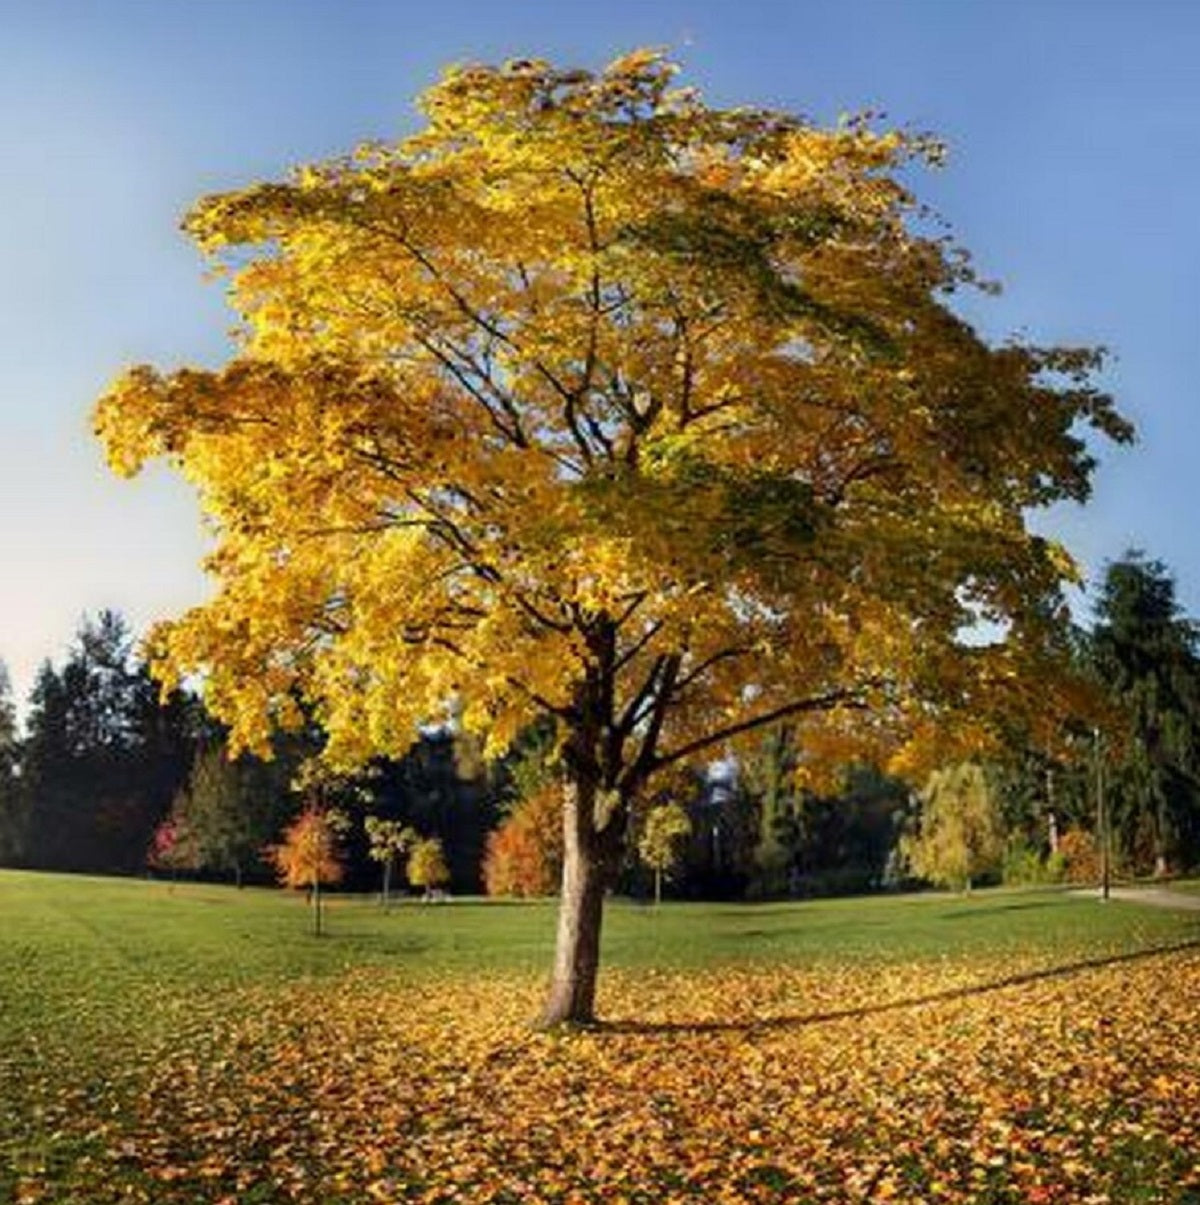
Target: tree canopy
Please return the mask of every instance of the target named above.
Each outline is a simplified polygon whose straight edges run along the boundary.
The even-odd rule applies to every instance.
[[[1131,431],[1094,383],[1096,351],[987,343],[951,308],[951,294],[976,282],[965,253],[935,233],[904,182],[916,164],[941,158],[938,142],[855,119],[826,130],[784,113],[707,107],[660,53],[637,50],[593,74],[533,60],[452,68],[422,99],[426,127],[396,144],[374,143],[274,182],[202,199],[184,226],[228,283],[240,323],[235,354],[220,370],[132,368],[100,400],[95,423],[118,472],[164,456],[197,486],[217,544],[207,564],[219,587],[212,600],[158,630],[153,648],[167,682],[198,671],[235,740],[264,749],[273,725],[298,725],[309,708],[328,734],[327,758],[343,765],[406,749],[422,724],[452,708],[495,754],[536,718],[555,718],[566,780],[564,918],[550,1019],[590,1017],[601,899],[648,779],[790,716],[808,773],[823,762],[947,743],[943,712],[972,716],[976,741],[997,706],[1037,709],[1065,616],[1059,587],[1075,573],[1063,549],[1026,529],[1028,508],[1089,494],[1088,427],[1123,441]],[[1005,633],[990,647],[965,648],[959,634],[980,616]]]

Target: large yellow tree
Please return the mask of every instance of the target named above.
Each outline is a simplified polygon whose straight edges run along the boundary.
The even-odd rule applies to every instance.
[[[534,61],[452,68],[424,97],[421,132],[195,205],[185,228],[227,280],[240,323],[235,354],[220,371],[130,369],[98,404],[96,426],[119,473],[163,456],[196,485],[215,538],[213,600],[156,631],[152,650],[164,680],[200,673],[211,706],[251,748],[311,708],[328,734],[327,759],[341,766],[405,750],[421,725],[450,708],[497,753],[535,717],[554,717],[564,778],[564,893],[546,1022],[593,1018],[603,897],[648,784],[678,763],[727,752],[742,736],[787,717],[805,748],[805,770],[854,754],[912,756],[935,735],[946,757],[949,715],[969,716],[976,745],[997,705],[1020,711],[1044,685],[1063,620],[1060,586],[1074,571],[1064,551],[1026,530],[1027,509],[1089,492],[1088,426],[1121,440],[1130,432],[1092,381],[1099,358],[1089,350],[988,345],[949,306],[951,293],[974,282],[964,254],[935,234],[902,180],[940,150],[932,141],[854,121],[827,130],[782,113],[706,107],[660,54],[639,50],[595,74]],[[962,626],[982,614],[1005,637],[986,648],[964,648]]]

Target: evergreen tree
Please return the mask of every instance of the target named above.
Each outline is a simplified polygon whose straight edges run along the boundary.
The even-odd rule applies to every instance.
[[[1095,610],[1096,622],[1092,636],[1092,656],[1098,679],[1106,686],[1127,728],[1123,738],[1107,740],[1106,777],[1115,830],[1123,855],[1138,869],[1154,869],[1157,874],[1200,858],[1200,664],[1195,623],[1181,614],[1172,576],[1162,562],[1148,559],[1140,551],[1130,551],[1120,560],[1108,565]]]
[[[41,667],[33,691],[22,765],[22,790],[26,812],[26,862],[47,869],[122,872],[140,871],[150,842],[190,764],[197,720],[197,703],[178,693],[163,705],[144,665],[134,655],[132,637],[125,622],[116,612],[104,611],[94,620],[85,617],[61,671],[48,662]]]
[[[190,869],[214,871],[231,875],[240,888],[246,874],[262,866],[262,850],[275,839],[295,811],[296,803],[289,793],[284,764],[264,763],[248,755],[231,760],[223,738],[210,739],[197,752],[185,783],[175,796],[169,817],[164,822],[175,832],[186,835],[186,860],[180,864]]]
[[[24,853],[25,833],[25,819],[22,793],[20,789],[20,753],[15,710],[7,667],[0,660],[0,865],[20,864]]]

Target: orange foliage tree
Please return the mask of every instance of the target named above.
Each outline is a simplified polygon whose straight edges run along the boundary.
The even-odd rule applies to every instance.
[[[1097,884],[1100,880],[1101,864],[1098,848],[1098,837],[1078,826],[1069,829],[1060,837],[1056,853],[1062,864],[1064,878],[1071,883]]]
[[[557,944],[545,1023],[593,1018],[604,897],[628,848],[635,813],[670,766],[730,752],[756,731],[789,719],[809,770],[857,757],[908,762],[984,746],[997,709],[1045,716],[1062,675],[1069,555],[1025,525],[1030,509],[1090,492],[1089,427],[1122,440],[1131,432],[1093,381],[1099,355],[1087,349],[988,344],[948,303],[975,280],[964,253],[930,229],[906,184],[915,161],[939,159],[937,142],[858,119],[824,129],[785,113],[708,107],[656,51],[636,51],[593,73],[533,60],[454,67],[422,99],[428,125],[398,144],[373,144],[275,181],[200,200],[185,228],[228,280],[240,323],[235,354],[221,369],[128,370],[99,403],[95,423],[118,472],[164,456],[197,486],[217,544],[207,563],[219,586],[210,601],[157,630],[150,648],[164,682],[199,672],[210,704],[241,744],[263,749],[273,728],[316,718],[328,733],[327,760],[345,767],[405,751],[429,721],[462,699],[461,724],[497,755],[537,717],[553,717],[563,773],[564,864]],[[1001,635],[988,647],[964,648],[960,630],[981,616]]]
[[[561,880],[563,851],[561,783],[552,781],[544,784],[534,793],[518,802],[500,826],[489,834],[483,870],[487,894],[523,897],[553,896]]]
[[[275,867],[279,881],[286,887],[307,889],[314,916],[314,931],[318,936],[322,931],[321,885],[340,883],[345,871],[338,848],[338,834],[346,825],[341,813],[310,805],[286,828],[281,843],[267,847],[266,856]]]

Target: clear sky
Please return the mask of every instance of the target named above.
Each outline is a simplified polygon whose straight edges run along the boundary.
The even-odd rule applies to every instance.
[[[199,517],[189,494],[161,469],[132,484],[109,476],[87,426],[90,406],[114,373],[131,362],[218,364],[227,350],[228,314],[176,224],[196,196],[280,175],[294,163],[335,154],[365,138],[397,136],[414,126],[413,100],[447,62],[536,56],[593,67],[636,45],[666,45],[712,103],[778,106],[828,122],[842,112],[881,107],[895,123],[942,134],[951,144],[950,164],[918,187],[1006,292],[972,313],[996,339],[1017,331],[1037,341],[1106,344],[1117,356],[1106,378],[1142,436],[1136,449],[1105,452],[1092,505],[1058,511],[1047,522],[1093,573],[1134,544],[1171,566],[1188,610],[1200,612],[1200,541],[1195,534],[1200,452],[1200,3],[1176,0],[422,0],[0,0],[0,524],[0,650],[23,700],[40,659],[61,656],[84,611],[120,607],[138,629],[203,597]]]

